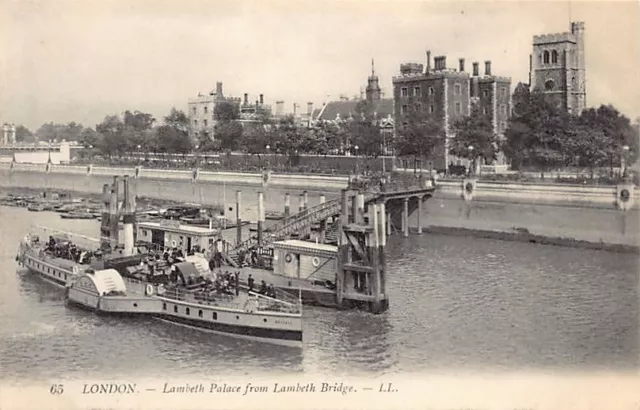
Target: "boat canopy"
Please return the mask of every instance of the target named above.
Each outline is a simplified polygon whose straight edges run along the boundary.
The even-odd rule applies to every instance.
[[[172,266],[175,266],[176,270],[183,274],[185,279],[191,276],[197,277],[201,275],[201,274],[194,265],[193,263],[187,262],[178,262],[180,263],[176,263]]]
[[[120,274],[114,269],[107,269],[103,270],[99,270],[83,275],[92,281],[99,295],[103,295],[113,291],[122,292],[126,292],[126,286]]]

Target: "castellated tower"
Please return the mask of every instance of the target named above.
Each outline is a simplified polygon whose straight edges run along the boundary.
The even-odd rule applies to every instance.
[[[538,35],[533,37],[533,53],[530,60],[530,66],[531,90],[536,89],[542,91],[546,94],[561,107],[573,114],[579,115],[586,106],[586,75],[584,41],[584,22],[571,22],[571,32],[552,34]]]

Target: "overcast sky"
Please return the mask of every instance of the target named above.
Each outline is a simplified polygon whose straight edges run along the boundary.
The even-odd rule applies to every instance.
[[[296,102],[304,107],[309,100],[317,106],[342,94],[355,96],[365,84],[373,57],[383,90],[391,97],[392,77],[398,73],[400,63],[412,61],[424,63],[427,48],[435,55],[448,55],[447,66],[456,68],[458,58],[465,57],[469,70],[473,61],[492,60],[493,73],[512,77],[513,85],[528,79],[528,59],[534,34],[569,31],[569,19],[586,21],[587,100],[588,106],[611,103],[632,119],[640,115],[640,31],[638,2],[595,2],[577,3],[557,2],[506,2],[344,1],[340,2],[266,1],[232,1],[178,0],[24,1],[0,0],[0,122],[22,123],[35,131],[43,122],[77,122],[93,127],[107,115],[130,109],[150,112],[160,119],[174,106],[186,110],[187,99],[215,88],[216,81],[223,81],[225,95],[242,96],[246,91],[253,102],[261,92],[269,104],[282,99],[288,112]]]

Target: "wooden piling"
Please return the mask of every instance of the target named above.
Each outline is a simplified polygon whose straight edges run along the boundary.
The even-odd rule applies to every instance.
[[[100,236],[101,249],[105,250],[109,248],[111,244],[110,241],[110,210],[111,190],[111,186],[108,184],[104,184],[102,191],[102,213],[100,233],[101,237]]]
[[[309,209],[308,208],[308,194],[306,190],[304,190],[302,196],[303,194],[303,210]]]
[[[124,255],[129,256],[133,255],[134,247],[134,234],[135,212],[135,205],[129,183],[130,183],[129,176],[125,174],[124,179],[124,198],[122,211],[123,217],[123,231]]]
[[[345,270],[344,266],[348,261],[349,244],[346,234],[343,228],[349,223],[349,215],[348,192],[345,188],[341,192],[341,213],[339,225],[340,225],[338,245],[338,253],[336,281],[336,296],[338,305],[342,307],[345,282]]]
[[[409,220],[408,222],[409,216],[409,198],[405,197],[403,200],[402,222],[402,226],[404,235],[404,237],[408,237],[409,235]]]
[[[324,219],[320,221],[319,242],[323,244],[326,240],[327,223],[327,219]],[[324,194],[320,194],[320,204],[322,204],[326,202],[326,198]]]
[[[237,227],[236,225],[237,242],[238,246],[242,241],[242,230],[241,207],[241,201],[242,193],[239,189],[236,192],[236,221]]]
[[[257,229],[257,233],[258,245],[261,246],[263,245],[263,230],[265,218],[264,201],[263,192],[259,191],[258,194],[258,206]]]
[[[386,311],[389,306],[389,301],[386,289],[386,259],[385,255],[386,239],[386,231],[385,233],[387,222],[386,220],[387,216],[385,203],[381,202],[379,205],[379,211],[380,219],[379,223],[380,227],[378,259],[378,269],[379,273],[377,277],[377,286],[380,300],[379,307],[380,311]]]
[[[119,177],[115,176],[113,184],[111,188],[110,200],[109,205],[109,232],[110,244],[113,250],[119,245],[119,217],[118,213],[119,203],[118,205],[119,197]]]
[[[421,221],[422,205],[422,199],[420,196],[416,197],[418,202],[417,207],[417,234],[422,234],[422,225]]]
[[[284,199],[284,217],[287,218],[290,216],[290,194],[288,193],[286,193]]]
[[[304,209],[304,193],[300,193],[299,195],[298,206],[298,212],[301,213]]]

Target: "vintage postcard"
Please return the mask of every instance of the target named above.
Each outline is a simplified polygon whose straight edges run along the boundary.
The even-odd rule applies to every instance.
[[[640,410],[640,188],[640,79],[640,4],[630,1],[492,1],[362,0],[327,1],[127,0],[0,0],[0,409],[335,409]]]

